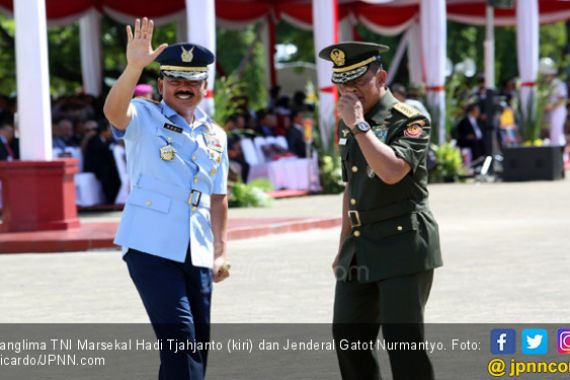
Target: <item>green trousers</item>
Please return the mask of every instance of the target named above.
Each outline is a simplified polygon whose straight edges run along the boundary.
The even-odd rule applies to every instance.
[[[337,356],[343,380],[372,380],[381,379],[376,349],[350,349],[360,342],[376,342],[381,326],[384,339],[388,347],[393,343],[408,343],[424,341],[423,311],[429,295],[433,278],[433,270],[392,278],[372,283],[362,283],[355,281],[337,281],[335,293],[333,324],[333,336],[335,340]],[[390,349],[388,353],[394,380],[434,380],[433,368],[426,352],[421,350]]]

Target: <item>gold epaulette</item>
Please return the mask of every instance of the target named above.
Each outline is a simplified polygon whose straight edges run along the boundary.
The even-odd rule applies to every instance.
[[[420,112],[414,108],[402,102],[399,102],[393,106],[393,110],[394,109],[408,118],[410,118],[418,115]]]

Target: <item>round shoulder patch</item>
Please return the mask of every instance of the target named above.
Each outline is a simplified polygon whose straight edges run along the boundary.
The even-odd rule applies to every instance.
[[[418,124],[410,124],[404,131],[404,136],[411,138],[416,138],[420,137],[422,133],[422,129],[420,125]]]

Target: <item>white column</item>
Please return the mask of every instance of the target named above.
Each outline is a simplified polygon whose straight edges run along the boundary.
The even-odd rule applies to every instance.
[[[93,8],[80,19],[80,46],[81,64],[84,93],[97,96],[101,95],[102,77],[102,56],[101,51],[100,14]]]
[[[216,52],[216,27],[215,4],[215,0],[204,0],[200,1],[190,0],[186,0],[187,33],[188,42],[199,44],[207,48],[215,54]],[[215,80],[215,63],[209,66],[208,75],[208,93],[206,97],[202,102],[201,106],[209,115],[213,115],[214,111],[214,102],[213,95]]]
[[[519,0],[516,5],[517,37],[517,45],[518,65],[521,82],[521,108],[525,121],[533,117],[536,110],[533,100],[536,87],[535,83],[537,76],[539,61],[539,25],[538,0]]]
[[[20,135],[21,160],[38,160],[43,161],[52,159],[51,111],[50,104],[47,33],[45,0],[19,0],[14,2],[14,14],[16,29],[16,54],[18,109],[18,123]]]
[[[424,79],[424,63],[422,57],[422,41],[420,24],[418,22],[414,22],[410,28],[409,35],[409,41],[407,55],[408,53],[408,67],[410,75],[410,84],[417,85],[423,83]]]
[[[484,43],[484,62],[485,84],[486,89],[495,89],[495,49],[494,26],[494,7],[490,5],[486,5],[486,37]]]
[[[420,0],[420,21],[421,27],[423,55],[426,69],[426,79],[427,101],[433,122],[432,131],[432,136],[438,137],[435,140],[440,144],[445,142],[445,92],[444,88],[445,82],[446,42],[446,5],[444,0]]]
[[[355,23],[352,16],[349,15],[343,19],[338,21],[339,31],[339,41],[345,42],[346,41],[353,41],[354,39],[354,25]]]
[[[319,128],[323,145],[326,149],[332,140],[336,123],[335,111],[336,89],[331,82],[332,72],[332,66],[331,62],[318,58],[318,53],[324,48],[339,41],[337,31],[338,26],[337,9],[337,0],[312,0],[313,24],[313,28],[317,68],[317,74],[319,93]]]

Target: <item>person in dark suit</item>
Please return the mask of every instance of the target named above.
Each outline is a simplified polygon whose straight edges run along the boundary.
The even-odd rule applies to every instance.
[[[0,121],[0,160],[5,160],[10,161],[14,160],[19,159],[19,147],[18,140],[15,138],[13,120],[10,118],[6,118]]]
[[[257,113],[258,126],[255,129],[256,134],[264,137],[275,136],[275,129],[277,125],[277,118],[275,114],[271,111],[265,110],[259,110]]]
[[[120,179],[113,154],[110,148],[112,140],[112,133],[110,128],[105,122],[98,122],[98,133],[87,142],[84,159],[84,171],[94,173],[97,178],[101,183],[107,204],[114,204],[117,195],[121,185]]]
[[[304,158],[306,157],[306,145],[304,139],[303,113],[299,111],[294,111],[291,115],[291,123],[287,131],[286,137],[287,139],[289,151],[295,154],[297,157]]]
[[[467,105],[464,118],[460,120],[456,128],[456,135],[459,147],[464,148],[469,148],[471,151],[473,160],[486,154],[485,150],[484,137],[483,133],[478,121],[480,113],[480,107],[475,103]]]

